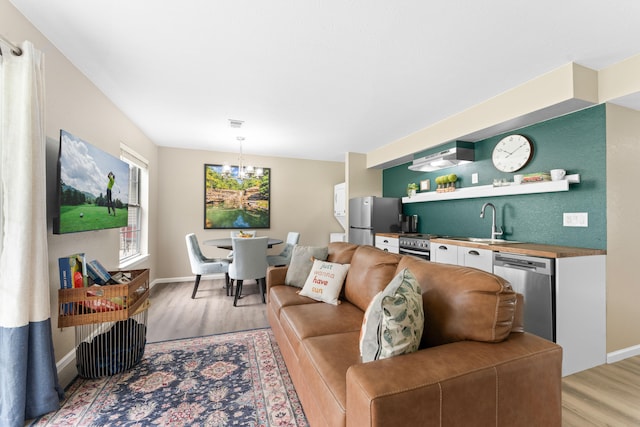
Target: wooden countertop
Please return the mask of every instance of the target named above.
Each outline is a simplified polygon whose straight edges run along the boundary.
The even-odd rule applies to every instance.
[[[444,237],[430,239],[431,243],[438,243],[453,244],[458,246],[492,250],[498,252],[512,253],[549,258],[561,258],[600,255],[606,255],[606,250],[565,246],[543,244],[522,242],[518,243],[499,243],[490,245],[452,239]],[[376,233],[377,236],[381,236],[393,238],[399,238],[405,236],[411,236],[419,233]]]
[[[377,233],[374,235],[379,236],[394,238],[398,238],[401,236],[409,236],[413,234],[390,233]]]
[[[444,238],[433,238],[430,243],[438,243],[453,244],[458,246],[482,249],[488,249],[497,252],[511,253],[549,258],[560,258],[586,256],[601,255],[606,255],[606,250],[586,248],[552,245],[533,243],[499,243],[490,245]]]

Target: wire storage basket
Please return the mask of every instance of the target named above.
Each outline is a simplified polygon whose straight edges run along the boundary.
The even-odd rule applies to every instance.
[[[60,289],[58,295],[58,327],[75,326],[76,363],[78,374],[84,378],[97,378],[123,372],[133,367],[141,360],[145,350],[149,300],[149,269],[122,272],[128,279],[128,283],[67,289]]]
[[[128,370],[134,366],[142,359],[146,343],[146,337],[148,310],[148,301],[141,306],[139,311],[125,320],[95,324],[78,325],[75,329],[76,339],[76,365],[79,376],[93,379],[117,374]]]

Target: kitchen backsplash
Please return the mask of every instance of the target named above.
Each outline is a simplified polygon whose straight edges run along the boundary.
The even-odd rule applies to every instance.
[[[491,228],[491,216],[480,219],[480,211],[483,203],[490,201],[497,207],[497,223],[504,228],[508,240],[593,248],[606,249],[606,122],[605,105],[602,104],[567,115],[535,124],[518,130],[498,135],[475,143],[475,162],[430,173],[413,172],[407,169],[409,163],[387,169],[383,173],[383,196],[400,197],[406,196],[407,183],[431,179],[431,192],[435,187],[434,177],[448,173],[455,173],[458,177],[458,186],[491,185],[496,178],[513,181],[513,174],[500,172],[492,164],[491,155],[494,147],[500,139],[509,134],[523,134],[535,145],[533,159],[517,173],[523,174],[547,171],[558,168],[565,169],[568,174],[580,174],[581,183],[571,184],[568,192],[520,195],[405,204],[402,211],[406,215],[419,214],[419,232],[462,236],[489,237]],[[564,212],[588,212],[588,227],[563,227],[563,216]],[[471,184],[471,175],[478,172],[479,184]]]

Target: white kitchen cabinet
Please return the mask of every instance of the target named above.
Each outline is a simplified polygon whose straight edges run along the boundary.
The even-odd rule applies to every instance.
[[[395,237],[390,237],[386,236],[376,235],[375,238],[375,246],[378,248],[389,252],[399,254],[399,238]]]
[[[334,186],[334,216],[339,217],[346,216],[346,183],[341,183]]]
[[[606,342],[606,257],[602,255],[594,256],[556,258],[556,280],[555,284],[556,298],[556,342],[563,347],[563,356],[562,375],[565,376],[607,363]]]
[[[431,259],[433,262],[449,264],[458,265],[458,252],[459,246],[451,244],[437,243],[431,243]]]
[[[460,246],[452,244],[437,243],[433,243],[431,247],[431,258],[434,262],[471,267],[489,272],[493,272],[493,251],[489,249],[482,249]]]
[[[484,249],[464,247],[460,246],[458,249],[458,265],[476,268],[485,271],[493,273],[493,251],[488,249]]]

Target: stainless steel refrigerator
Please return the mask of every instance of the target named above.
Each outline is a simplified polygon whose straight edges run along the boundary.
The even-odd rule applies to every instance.
[[[375,233],[396,233],[400,231],[402,206],[400,198],[380,197],[369,196],[365,197],[353,198],[349,200],[349,242],[364,245],[374,245],[374,239]]]

